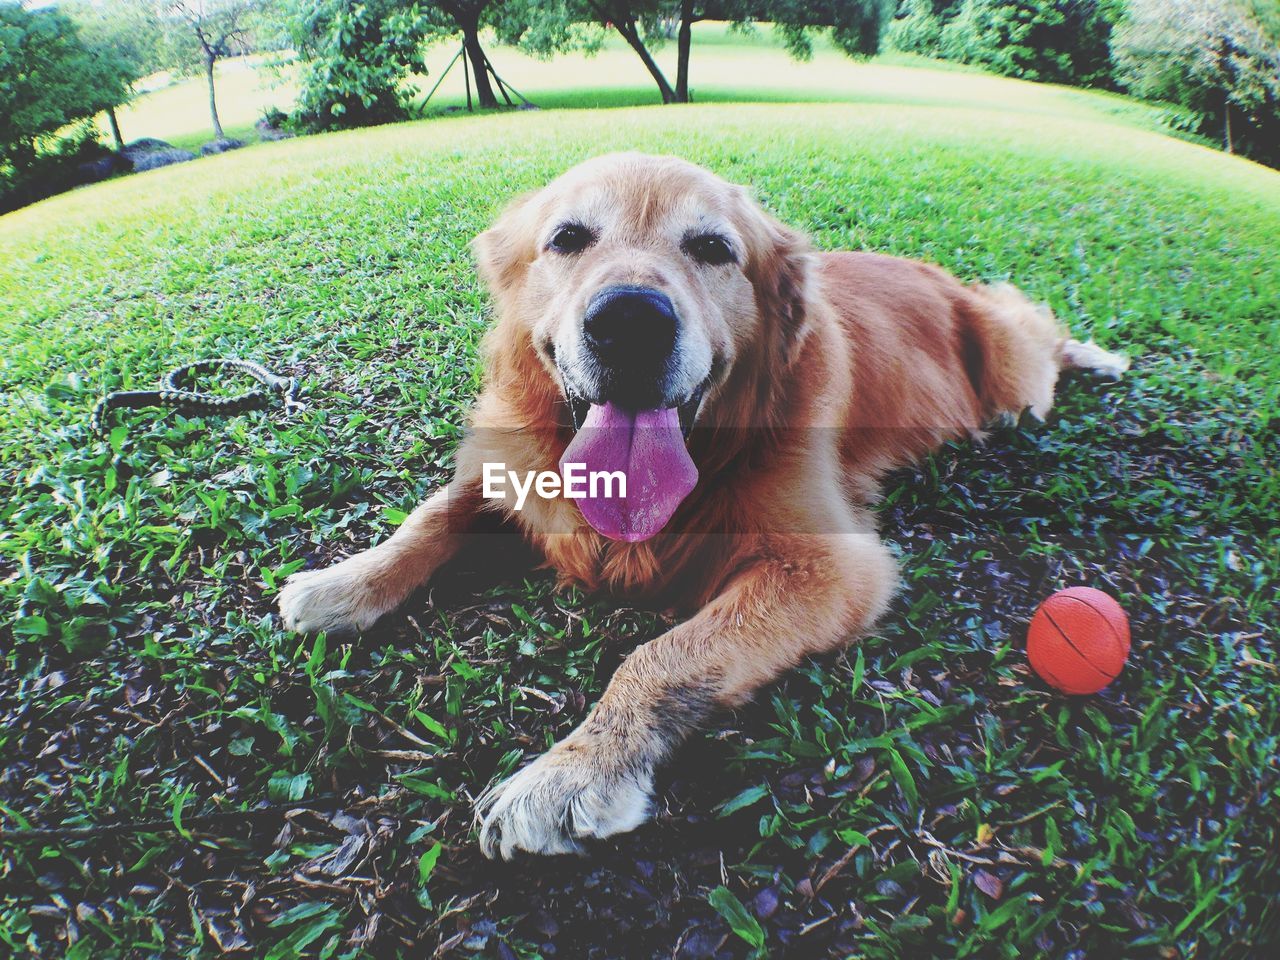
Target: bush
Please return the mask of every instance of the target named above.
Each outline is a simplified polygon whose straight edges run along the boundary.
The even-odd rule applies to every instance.
[[[128,162],[103,146],[99,140],[96,127],[89,121],[83,121],[69,134],[51,142],[36,154],[17,164],[0,165],[0,213],[5,213],[69,189],[130,169]]]
[[[905,0],[900,11],[901,15],[890,24],[886,36],[886,42],[889,47],[904,52],[910,52],[930,56],[939,56],[943,23],[942,17],[936,12],[934,3],[929,0]]]
[[[1122,9],[1123,0],[919,0],[905,0],[888,32],[888,42],[894,49],[979,65],[1006,75],[1031,80],[1109,87],[1114,86],[1109,51],[1111,30]]]
[[[1118,5],[1100,0],[964,0],[955,16],[942,28],[939,42],[944,57],[984,66],[998,73],[1030,80],[1093,86],[1112,86],[1109,43]]]
[[[297,0],[286,25],[296,49],[306,62],[297,106],[290,120],[290,127],[309,132],[390,122],[408,118],[408,106],[416,90],[404,82],[411,69],[420,66],[418,54],[427,26],[416,5],[406,6],[396,0],[320,0]]]
[[[264,110],[260,119],[259,123],[275,129],[281,129],[289,119],[288,115],[277,107],[273,106]]]
[[[89,48],[82,41],[73,22],[55,9],[29,10],[9,0],[0,0],[0,211],[12,209],[86,180],[76,168],[91,159],[101,160],[104,152],[90,131],[88,121],[100,111],[127,100],[129,77],[121,61]],[[59,139],[59,131],[73,126],[73,134]]]
[[[1114,49],[1119,79],[1136,95],[1179,105],[1192,113],[1195,131],[1222,144],[1225,150],[1241,152],[1272,166],[1280,166],[1280,26],[1264,18],[1263,10],[1236,0],[1131,0],[1126,18],[1117,28]]]

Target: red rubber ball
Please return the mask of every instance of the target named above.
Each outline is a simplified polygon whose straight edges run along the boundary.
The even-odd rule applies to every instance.
[[[1117,677],[1127,660],[1130,650],[1130,630],[1127,616],[1116,600],[1101,591],[1087,587],[1073,587],[1054,593],[1041,604],[1030,622],[1027,638],[1027,652],[1032,669],[1048,683],[1064,693],[1079,695],[1097,693]]]

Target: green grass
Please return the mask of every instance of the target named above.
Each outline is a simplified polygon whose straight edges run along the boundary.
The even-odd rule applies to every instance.
[[[274,144],[76,191],[0,219],[0,590],[10,617],[0,629],[0,937],[17,955],[205,956],[245,942],[256,956],[470,953],[498,957],[655,955],[800,956],[1261,956],[1280,938],[1280,695],[1276,633],[1280,486],[1274,413],[1280,376],[1280,174],[1145,130],[1109,100],[957,72],[913,71],[917,102],[655,108],[454,118]],[[599,151],[630,147],[679,153],[754,187],[768,206],[826,248],[869,248],[932,260],[969,279],[1013,279],[1084,334],[1139,357],[1131,376],[1115,386],[1071,378],[1051,423],[998,429],[985,446],[954,445],[889,485],[881,527],[902,552],[906,588],[878,633],[845,655],[810,664],[687,747],[664,780],[659,822],[580,861],[490,867],[475,852],[468,798],[578,723],[627,649],[662,629],[659,616],[553,590],[543,574],[456,577],[356,641],[301,639],[279,631],[272,596],[284,575],[384,538],[407,509],[443,480],[479,375],[475,351],[487,317],[466,244],[509,198]],[[1112,689],[1082,702],[1055,696],[1029,674],[1021,648],[1026,619],[1050,589],[1082,581],[1118,594],[1134,619],[1134,657]],[[189,358],[248,355],[306,379],[305,413],[193,419],[147,411],[123,416],[108,443],[89,436],[84,421],[102,391],[145,384]],[[91,836],[15,837],[12,831],[127,823],[134,828]],[[850,90],[871,72],[910,67],[846,67]],[[270,804],[307,809],[211,819]]]

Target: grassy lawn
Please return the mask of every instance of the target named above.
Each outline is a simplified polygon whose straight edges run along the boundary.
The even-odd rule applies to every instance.
[[[240,946],[259,956],[751,956],[758,941],[773,956],[1263,956],[1280,941],[1280,677],[1277,673],[1280,344],[1280,174],[1146,130],[1145,109],[1069,91],[889,64],[836,66],[814,62],[855,104],[706,105],[452,118],[279,143],[110,182],[0,217],[0,586],[7,615],[0,632],[0,939],[19,956],[204,956]],[[379,540],[445,476],[479,374],[475,350],[487,317],[466,245],[508,199],[590,154],[626,147],[679,153],[754,187],[767,205],[828,248],[871,248],[935,261],[969,279],[1013,279],[1085,334],[1137,356],[1133,374],[1116,384],[1069,379],[1050,423],[998,428],[985,446],[952,446],[889,485],[880,526],[902,554],[906,587],[880,631],[843,656],[812,663],[688,745],[662,780],[658,822],[580,859],[495,865],[481,860],[471,835],[470,798],[577,724],[627,650],[661,630],[660,615],[553,590],[547,577],[514,564],[506,537],[485,538],[480,574],[454,573],[356,641],[296,638],[280,631],[272,600],[282,577]],[[306,379],[306,412],[202,419],[148,412],[122,416],[108,443],[87,434],[86,416],[103,390],[148,386],[165,370],[199,356],[249,356]],[[1021,647],[1027,619],[1048,591],[1078,582],[1118,595],[1133,617],[1134,657],[1110,689],[1084,701],[1055,695],[1029,673]],[[503,52],[496,65],[532,97],[536,62],[525,80]]]

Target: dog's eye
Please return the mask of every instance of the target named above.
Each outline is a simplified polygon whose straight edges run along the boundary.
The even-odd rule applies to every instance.
[[[588,228],[579,224],[567,224],[558,228],[552,236],[547,245],[548,249],[556,252],[570,254],[580,252],[590,246],[596,239],[595,234]]]
[[[737,258],[732,247],[724,237],[717,234],[707,233],[686,238],[683,244],[683,248],[688,255],[701,263],[711,265],[720,265],[736,262]]]

